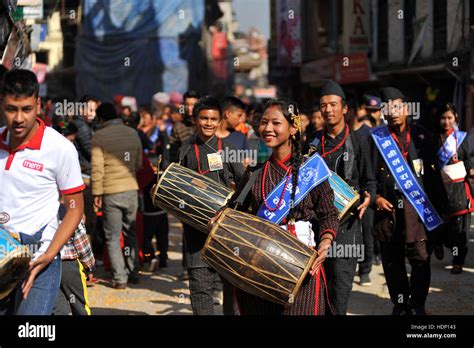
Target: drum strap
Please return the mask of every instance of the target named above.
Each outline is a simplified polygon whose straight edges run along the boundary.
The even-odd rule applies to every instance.
[[[192,146],[192,145],[188,143],[184,145],[182,149],[179,153],[179,160],[178,162],[181,166],[182,164],[182,163],[189,151],[191,150]]]
[[[344,179],[346,182],[352,179],[353,168],[354,164],[354,159],[356,156],[354,144],[355,143],[354,138],[355,132],[350,132],[344,144],[344,152],[348,152],[347,158],[344,162]],[[321,143],[321,138],[323,133],[321,131],[315,138],[311,144],[316,152],[318,147]]]
[[[239,206],[243,206],[246,199],[250,191],[258,176],[262,169],[262,167],[258,169],[254,171],[253,171],[249,179],[236,199],[233,203],[235,203],[235,207]]]

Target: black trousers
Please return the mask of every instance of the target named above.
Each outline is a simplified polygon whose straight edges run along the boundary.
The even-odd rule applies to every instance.
[[[81,263],[77,260],[62,260],[62,267],[61,282],[53,312],[54,315],[90,315],[91,313],[87,297],[87,291],[85,271]]]
[[[352,288],[357,266],[357,257],[350,255],[336,256],[338,255],[326,259],[324,263],[326,270],[328,286],[329,301],[332,306],[335,315],[346,315],[350,295]],[[362,237],[360,221],[356,217],[352,217],[340,227],[340,230],[337,235],[335,243],[340,246],[347,245],[360,246],[362,243]]]
[[[452,264],[457,265],[464,265],[468,250],[468,235],[470,228],[471,218],[471,214],[469,213],[464,215],[450,218],[442,228],[442,235],[443,241],[446,247],[450,249],[453,256]]]
[[[413,307],[423,307],[425,304],[429,289],[431,276],[430,259],[427,243],[423,242],[408,244],[401,242],[380,242],[382,263],[389,292],[392,303],[402,305],[409,305]],[[409,280],[405,263],[405,257],[408,258],[411,268],[411,275]],[[420,257],[420,248],[425,248],[428,254],[427,258]]]
[[[214,303],[213,299],[214,285],[217,274],[213,268],[207,267],[200,267],[196,268],[188,268],[190,296],[192,310],[194,315],[214,315]]]
[[[374,219],[374,209],[368,208],[365,213],[363,217],[361,222],[362,228],[362,232],[364,248],[364,260],[361,262],[359,262],[359,274],[369,274],[372,269],[372,263],[374,256],[374,246],[375,248],[374,239],[373,229]]]
[[[161,215],[145,216],[143,217],[144,225],[144,244],[143,248],[144,254],[146,259],[154,257],[155,250],[153,247],[152,242],[153,236],[155,236],[157,249],[160,253],[159,258],[160,262],[166,262],[169,244],[169,228],[168,217],[166,213],[163,211]]]

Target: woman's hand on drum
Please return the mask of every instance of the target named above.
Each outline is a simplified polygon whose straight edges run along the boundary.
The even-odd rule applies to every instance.
[[[322,264],[326,258],[327,254],[328,251],[332,243],[332,239],[328,237],[324,237],[320,242],[318,248],[317,255],[318,255],[316,259],[311,267],[310,274],[313,276],[318,273]]]
[[[363,203],[358,206],[357,209],[358,211],[359,209],[359,219],[361,220],[367,208],[369,207],[371,196],[366,190],[364,193],[365,197]]]
[[[22,287],[23,298],[26,299],[32,286],[37,275],[52,262],[55,256],[54,255],[50,256],[48,253],[44,253],[35,260],[31,261],[29,265],[29,271],[27,279],[23,282]]]
[[[378,196],[375,203],[377,208],[377,211],[381,211],[384,210],[389,212],[393,212],[394,210],[394,208],[392,204],[387,200],[381,196]]]

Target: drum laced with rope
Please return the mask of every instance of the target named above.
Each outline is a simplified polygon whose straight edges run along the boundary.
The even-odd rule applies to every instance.
[[[176,163],[171,163],[161,176],[158,176],[157,183],[152,190],[152,200],[154,205],[166,211],[175,216],[179,219],[204,233],[208,234],[208,222],[220,209],[224,207],[232,196],[234,192],[230,189],[203,175]]]
[[[339,213],[339,219],[341,222],[345,220],[352,214],[351,212],[355,205],[359,202],[360,198],[360,194],[349,185],[338,175],[334,172],[330,171],[332,175],[328,178],[330,185],[334,192],[334,206],[338,209]]]
[[[209,235],[202,252],[202,258],[222,276],[235,286],[246,292],[283,305],[290,305],[295,297],[317,256],[317,252],[309,248],[281,227],[275,224],[250,214],[226,208],[212,225]]]

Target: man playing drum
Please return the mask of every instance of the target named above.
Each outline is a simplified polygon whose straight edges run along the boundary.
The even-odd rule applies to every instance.
[[[344,250],[350,250],[357,251],[363,244],[360,220],[371,202],[375,196],[376,184],[370,160],[370,154],[367,141],[351,130],[345,121],[344,117],[348,110],[345,95],[341,87],[333,81],[327,81],[322,89],[320,99],[320,109],[325,121],[325,129],[318,134],[312,144],[312,151],[317,151],[325,160],[330,169],[336,173],[360,193],[361,200],[357,215],[351,214],[342,224],[336,239],[336,243],[344,246]],[[329,295],[333,301],[332,304],[336,315],[346,315],[348,302],[357,265],[358,256],[356,252],[355,255],[343,255],[343,257],[334,257],[328,260],[326,267],[328,278]],[[353,248],[345,248],[350,244]]]
[[[48,315],[52,312],[60,282],[61,268],[60,250],[73,234],[83,215],[83,191],[85,187],[82,180],[77,152],[72,143],[54,130],[48,127],[36,116],[39,111],[40,103],[38,96],[39,86],[35,74],[26,70],[12,70],[4,76],[2,92],[4,116],[6,127],[0,128],[0,182],[2,186],[0,193],[0,212],[3,216],[2,225],[25,244],[30,245],[35,250],[28,275],[16,292],[14,313],[18,315]],[[60,193],[63,195],[67,211],[60,226],[57,217]]]
[[[221,156],[222,150],[226,155],[235,150],[233,145],[215,135],[220,123],[222,114],[220,105],[217,99],[213,97],[203,97],[194,105],[193,114],[194,122],[196,126],[197,134],[191,138],[190,142],[181,147],[179,155],[180,164],[212,179],[228,187],[234,186],[239,183],[244,170],[242,163],[225,161],[227,156]],[[215,270],[207,265],[202,259],[201,254],[207,235],[184,223],[185,258],[189,276],[189,284],[192,309],[195,315],[214,315],[213,289],[214,281],[217,275]],[[235,155],[228,158],[239,158]]]

